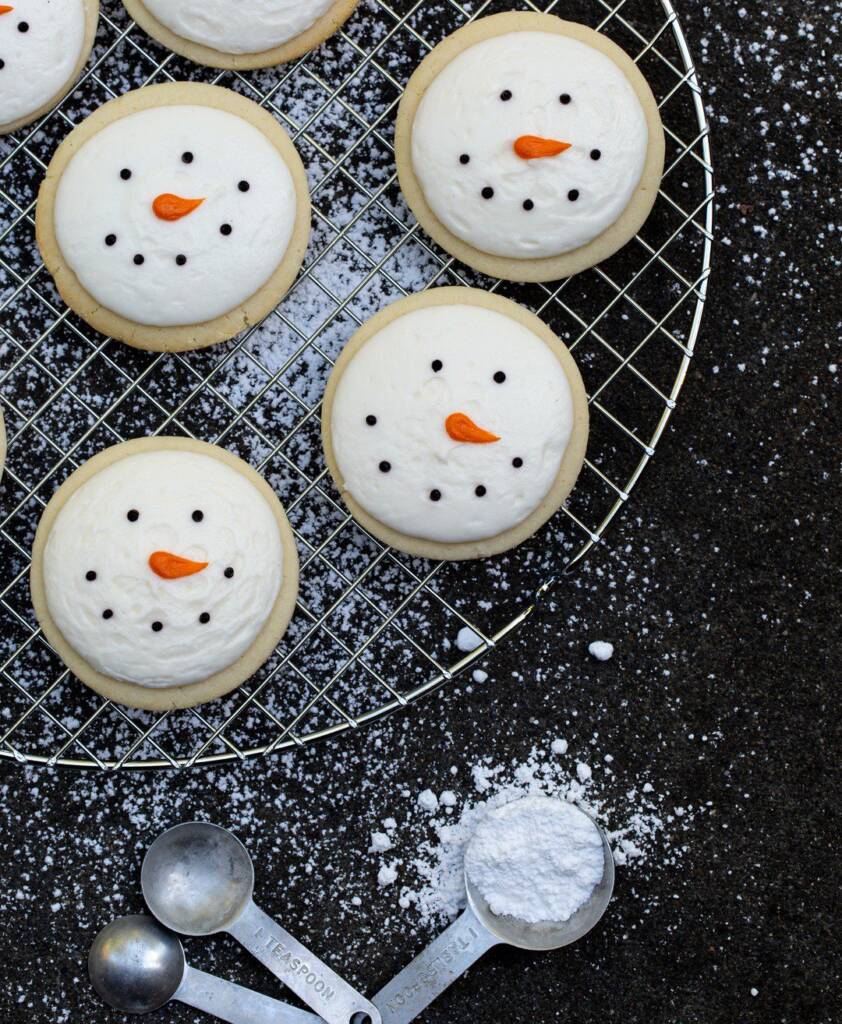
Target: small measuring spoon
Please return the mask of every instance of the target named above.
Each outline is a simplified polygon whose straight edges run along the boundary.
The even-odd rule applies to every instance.
[[[329,1024],[382,1024],[378,1009],[311,953],[291,935],[255,905],[253,900],[254,870],[250,856],[241,842],[229,831],[209,823],[193,822],[175,826],[158,837],[148,851],[142,866],[141,881],[144,898],[155,917],[170,930],[192,936],[203,936],[227,931]]]
[[[91,947],[88,960],[90,978],[100,997],[113,1008],[129,1014],[144,1014],[158,1010],[173,999],[233,1024],[318,1024],[319,1018],[307,1011],[298,1009],[276,1000],[187,966],[181,942],[149,916],[135,915],[117,919],[101,930]]]
[[[610,846],[603,832],[599,829],[603,845],[604,865],[602,878],[588,900],[564,923],[526,924],[514,918],[495,915],[466,873],[465,877],[468,905],[462,915],[424,951],[372,998],[381,1013],[383,1024],[408,1024],[486,952],[497,944],[506,944],[530,951],[545,951],[557,949],[576,941],[592,929],[602,916],[610,900],[614,883],[614,862]]]

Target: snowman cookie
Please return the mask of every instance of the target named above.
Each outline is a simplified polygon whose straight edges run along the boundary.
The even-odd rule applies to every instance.
[[[299,270],[310,234],[310,203],[306,173],[292,142],[275,119],[255,103],[227,89],[196,83],[173,83],[146,87],[107,103],[76,128],[55,152],[37,200],[36,231],[43,258],[67,304],[99,331],[140,348],[157,351],[194,349],[229,338],[265,317],[283,297]]]
[[[410,554],[437,559],[459,560],[498,554],[526,540],[558,510],[572,489],[584,461],[588,431],[587,399],[579,371],[567,348],[538,317],[508,299],[476,289],[448,287],[434,289],[399,301],[380,312],[354,335],[339,357],[326,388],[322,418],[322,435],[327,464],[335,483],[354,518],[381,541]]]
[[[397,167],[404,195],[423,228],[447,251],[472,267],[490,275],[517,281],[547,281],[569,276],[606,259],[634,236],[652,210],[663,171],[664,135],[656,100],[633,60],[605,36],[586,27],[546,14],[515,12],[496,15],[471,23],[444,40],[427,56],[410,80],[399,110],[396,137]]]
[[[74,85],[89,57],[96,33],[99,14],[99,0],[14,0],[13,4],[0,4],[0,135],[14,131],[46,114]]]
[[[350,16],[360,0],[237,0],[236,4],[228,0],[122,0],[132,17],[148,34],[173,51],[198,63],[218,68],[235,69],[261,68],[286,62],[307,53],[339,29]]]
[[[101,695],[128,706],[156,710],[193,706],[228,693],[256,672],[274,651],[290,620],[297,596],[298,562],[294,537],[279,501],[267,482],[244,462],[218,446],[172,437],[138,439],[104,450],[77,470],[54,495],[44,512],[36,534],[32,557],[31,586],[34,609],[46,637],[73,673]]]

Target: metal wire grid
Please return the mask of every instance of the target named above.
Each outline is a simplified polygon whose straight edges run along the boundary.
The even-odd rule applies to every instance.
[[[393,171],[391,129],[403,84],[420,57],[460,23],[501,9],[491,2],[369,0],[326,48],[289,66],[253,74],[207,73],[154,46],[112,0],[105,0],[95,58],[75,92],[39,124],[7,140],[0,155],[0,388],[9,430],[9,462],[0,494],[0,600],[4,622],[0,639],[0,755],[15,760],[82,767],[178,767],[237,759],[287,748],[363,725],[438,689],[523,623],[546,592],[598,543],[651,459],[681,390],[700,326],[710,270],[713,221],[713,170],[701,87],[671,0],[575,0],[501,5],[552,11],[606,31],[636,58],[657,94],[668,139],[667,169],[653,216],[633,243],[610,262],[560,284],[516,287],[475,276],[426,239],[401,203]],[[53,148],[81,117],[80,94],[96,103],[140,84],[189,77],[225,84],[256,99],[282,121],[309,164],[314,204],[314,243],[292,296],[263,324],[232,343],[187,355],[143,355],[98,335],[63,306],[34,255],[34,193]],[[577,355],[586,379],[594,429],[586,469],[569,504],[535,541],[505,560],[458,567],[412,560],[384,547],[360,531],[341,505],[322,464],[317,431],[321,386],[342,343],[373,309],[413,289],[448,283],[479,284],[522,301],[551,323]],[[290,634],[267,667],[231,697],[193,710],[158,716],[126,709],[94,696],[61,666],[37,629],[28,600],[29,548],[38,516],[57,485],[95,450],[140,433],[180,433],[224,444],[247,458],[275,484],[289,512],[301,550],[302,592]],[[453,664],[446,639],[465,625],[483,642]],[[332,258],[358,268],[352,281],[319,271]],[[313,99],[303,117],[283,98],[289,89]],[[246,395],[229,384],[245,375],[252,385]],[[499,606],[503,621],[487,625],[489,605]],[[351,195],[350,217],[331,208]],[[518,600],[501,600],[500,579]]]

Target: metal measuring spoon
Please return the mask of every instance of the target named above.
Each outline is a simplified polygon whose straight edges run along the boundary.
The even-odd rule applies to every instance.
[[[147,905],[158,920],[173,931],[192,936],[204,936],[220,932],[228,932],[280,980],[330,1024],[381,1024],[381,1016],[376,1008],[253,903],[254,871],[250,856],[241,842],[227,830],[209,823],[193,822],[176,826],[160,835],[148,850],[142,866],[141,883]]]
[[[187,966],[180,940],[145,914],[118,918],[100,931],[93,943],[88,958],[89,974],[94,987],[103,1000],[115,1009],[131,1014],[143,1014],[155,1011],[173,999],[234,1024],[318,1024],[319,1018],[307,1011],[298,1009],[276,1000]]]
[[[532,951],[545,951],[560,948],[581,938],[595,926],[607,908],[614,886],[614,862],[610,846],[602,830],[598,829],[602,838],[604,859],[603,877],[585,904],[564,923],[525,924],[514,918],[495,915],[466,873],[465,877],[468,905],[462,915],[424,951],[372,998],[381,1013],[383,1024],[408,1024],[486,952],[497,944],[505,944]]]

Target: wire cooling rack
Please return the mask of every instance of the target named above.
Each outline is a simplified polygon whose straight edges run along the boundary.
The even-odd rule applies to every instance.
[[[95,54],[75,92],[39,123],[0,141],[0,392],[11,444],[0,494],[0,757],[89,768],[181,767],[269,753],[360,726],[435,691],[525,622],[541,597],[599,542],[652,456],[680,392],[699,331],[710,269],[713,217],[713,171],[701,87],[676,13],[669,0],[557,0],[551,3],[364,0],[344,30],[312,54],[290,65],[243,74],[199,68],[159,47],[129,20],[118,0],[104,0]],[[36,253],[33,201],[54,148],[88,112],[132,87],[175,79],[211,80],[257,100],[283,123],[305,159],[313,195],[315,230],[304,268],[293,290],[264,323],[230,343],[183,355],[141,353],[99,335],[64,307]],[[347,515],[324,468],[319,440],[319,401],[332,364],[350,333],[385,303],[428,286],[462,283],[499,291],[537,311],[575,352],[589,393],[593,431],[585,470],[568,504],[538,536],[506,557],[456,566],[411,559],[370,539]],[[124,439],[153,433],[189,435],[221,444],[251,462],[270,480],[289,512],[302,556],[301,595],[290,631],[270,662],[233,696],[191,710],[158,715],[122,708],[96,696],[66,671],[37,628],[28,593],[29,552],[40,513],[59,483],[96,451]],[[658,97],[667,137],[666,171],[655,210],[637,237],[608,262],[559,284],[515,286],[476,275],[438,249],[415,224],[397,188],[392,142],[397,107],[405,81],[431,47],[469,19],[512,7],[550,11],[604,31],[634,56]],[[466,625],[482,642],[464,656],[452,643]]]

